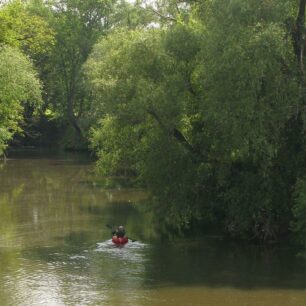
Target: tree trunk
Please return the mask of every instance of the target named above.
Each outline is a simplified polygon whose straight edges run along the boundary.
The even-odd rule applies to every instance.
[[[73,108],[74,104],[73,100],[73,96],[71,93],[68,97],[67,106],[68,118],[69,122],[75,130],[80,138],[85,138],[83,131],[79,125],[77,121],[77,119],[75,115],[74,114],[74,110]]]
[[[306,0],[300,0],[298,13],[292,33],[293,42],[294,46],[294,50],[298,65],[299,83],[299,100],[297,105],[296,116],[298,116],[301,111],[305,106],[305,79],[304,64],[305,46],[306,40],[305,35],[306,37],[305,24],[305,12]]]
[[[207,159],[200,150],[196,149],[191,143],[189,143],[185,136],[175,127],[171,129],[168,129],[164,124],[161,119],[153,109],[146,110],[157,122],[163,131],[168,135],[172,137],[182,145],[185,149],[191,153],[191,156],[194,163],[205,162],[205,163],[209,163],[216,162],[216,160]]]

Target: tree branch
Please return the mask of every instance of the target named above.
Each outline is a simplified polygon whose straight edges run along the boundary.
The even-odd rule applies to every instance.
[[[162,14],[156,10],[151,7],[147,9],[149,9],[149,10],[158,16],[163,19],[172,21],[177,22],[177,21],[174,17],[170,16],[166,16]]]
[[[207,162],[205,163],[217,162],[212,160],[207,160],[207,158],[198,150],[191,145],[185,137],[177,128],[169,129],[165,126],[161,119],[157,114],[152,108],[151,108],[146,111],[158,122],[159,125],[166,134],[175,138],[185,149],[191,153],[193,162]]]
[[[175,4],[176,9],[179,15],[180,13],[181,15],[181,12],[179,8],[177,1]]]

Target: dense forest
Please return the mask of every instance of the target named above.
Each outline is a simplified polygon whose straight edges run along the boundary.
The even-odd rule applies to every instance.
[[[151,193],[150,208],[156,219],[160,219],[160,228],[174,232],[183,232],[190,228],[205,225],[217,228],[232,237],[267,242],[295,236],[301,244],[306,244],[306,140],[305,51],[306,43],[305,10],[306,0],[206,0],[196,1],[159,0],[152,2],[130,2],[111,0],[37,0],[19,1],[3,1],[0,7],[0,152],[4,157],[8,147],[28,145],[55,146],[72,150],[90,150],[97,155],[97,172],[102,176],[131,176],[135,184],[147,188]]]

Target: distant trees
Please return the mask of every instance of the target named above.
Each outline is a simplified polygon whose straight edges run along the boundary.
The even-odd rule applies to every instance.
[[[86,112],[90,107],[89,97],[85,92],[84,81],[82,73],[82,66],[91,51],[93,45],[101,35],[104,35],[106,30],[111,26],[109,22],[109,17],[112,12],[114,1],[104,1],[98,0],[82,1],[60,0],[53,0],[50,5],[51,16],[49,22],[55,33],[55,43],[50,62],[50,67],[46,79],[46,83],[48,107],[55,111],[63,121],[67,121],[74,129],[77,134],[78,141],[82,141],[86,136],[86,129],[89,124],[86,117]]]

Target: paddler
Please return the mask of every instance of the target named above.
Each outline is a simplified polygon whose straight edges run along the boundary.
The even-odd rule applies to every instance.
[[[114,230],[112,232],[113,235],[119,237],[124,237],[125,235],[125,230],[123,226],[121,225]]]

